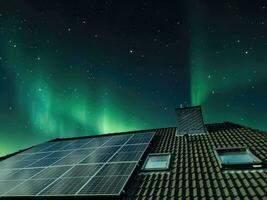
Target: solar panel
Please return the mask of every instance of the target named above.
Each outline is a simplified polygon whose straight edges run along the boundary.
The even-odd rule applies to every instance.
[[[146,144],[140,145],[133,144],[135,145],[126,145],[121,148],[119,152],[129,152],[144,151],[147,147],[147,145]]]
[[[6,176],[5,175],[5,180],[15,180],[28,179],[32,177],[36,174],[42,170],[44,169],[42,168],[30,168],[26,169],[22,169],[14,173],[10,174]]]
[[[24,160],[29,160],[40,159],[44,158],[52,153],[50,152],[44,152],[46,153],[41,153],[31,154],[25,155],[27,154],[23,155],[24,157],[23,161]]]
[[[56,180],[53,184],[49,185],[50,186],[46,188],[38,195],[43,196],[58,196],[73,195],[87,182],[89,178],[87,177],[77,178],[77,177],[75,178],[61,178]]]
[[[109,161],[112,162],[116,162],[131,161],[139,161],[140,157],[142,156],[143,152],[139,151],[135,151],[137,152],[119,152]]]
[[[2,162],[1,161],[0,168],[1,169],[9,169],[22,168],[26,167],[30,165],[37,160],[23,160],[17,161],[15,160],[11,161],[7,160]]]
[[[6,194],[5,193],[18,185],[22,183],[22,181],[17,181],[19,180],[15,181],[10,181],[4,180],[6,181],[0,181],[0,195]]]
[[[148,146],[154,135],[154,132],[148,132],[146,133],[124,134],[118,135],[76,139],[52,142],[45,143],[34,147],[18,154],[0,162],[0,197],[11,196],[95,196],[109,196],[107,195],[115,196],[120,195],[123,189],[138,163]]]
[[[52,165],[72,165],[79,162],[92,153],[93,153],[94,149],[87,149],[83,150],[76,150],[72,152],[65,157],[59,160]]]
[[[32,163],[28,166],[26,167],[45,167],[49,166],[58,161],[62,158],[58,157],[54,157],[56,158],[44,158],[36,161]]]
[[[88,176],[90,177],[94,175],[103,165],[104,164],[90,164],[88,165],[77,165],[75,166],[69,171],[65,174],[64,175],[63,177],[88,177]]]
[[[119,195],[124,185],[128,178],[128,176],[96,176],[90,180],[82,189],[82,190],[78,192],[78,195],[89,195],[94,196],[99,195],[97,196],[103,195],[107,195],[111,194],[115,195]]]
[[[68,170],[70,169],[70,166],[58,166],[54,167],[48,167],[43,170],[32,178],[35,179],[47,179],[51,178],[51,179],[60,177],[63,174]]]
[[[111,163],[104,165],[101,169],[96,175],[96,176],[100,176],[115,175],[126,175],[130,174],[135,167],[135,163]]]
[[[80,164],[95,163],[104,163],[108,161],[113,154],[111,153],[99,153],[97,154],[93,153],[91,154],[86,158],[80,162]]]
[[[78,149],[82,148],[82,146],[87,144],[91,141],[93,140],[91,139],[82,139],[84,140],[79,140],[72,143],[61,148],[61,150],[67,150],[74,149]]]
[[[20,170],[0,170],[0,180],[7,180],[7,177],[11,176],[11,174],[13,174],[19,171]]]
[[[21,184],[17,185],[17,187],[15,187],[8,192],[7,192],[5,196],[33,196],[37,195],[39,191],[43,189],[44,187],[52,182],[53,182],[54,179],[39,179],[35,180],[31,179],[29,180],[27,180]]]

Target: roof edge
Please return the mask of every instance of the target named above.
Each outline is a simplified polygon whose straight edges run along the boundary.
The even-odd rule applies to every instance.
[[[118,135],[132,133],[140,133],[150,131],[156,131],[162,129],[178,128],[174,126],[175,127],[166,127],[160,128],[148,129],[144,129],[129,131],[116,132],[101,134],[85,136],[81,136],[65,138],[56,138],[46,141],[43,142],[29,147],[24,149],[21,149],[15,152],[2,156],[0,156],[0,161],[4,160],[19,153],[23,152],[36,146],[40,144],[51,142],[62,141],[73,140],[77,139],[90,138],[94,138],[107,136]]]

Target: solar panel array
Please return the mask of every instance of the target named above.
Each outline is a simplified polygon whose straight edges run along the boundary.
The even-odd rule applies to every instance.
[[[4,160],[0,162],[0,197],[25,196],[92,196],[111,195],[113,196],[120,195],[123,189],[149,144],[154,136],[154,132],[144,132],[146,133],[128,134],[78,139],[44,143]]]

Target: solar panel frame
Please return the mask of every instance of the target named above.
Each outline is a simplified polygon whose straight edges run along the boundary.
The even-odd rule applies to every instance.
[[[40,159],[34,160],[33,164],[25,166],[23,169],[29,169],[30,166],[33,169],[41,169],[33,176],[29,177],[22,182],[15,186],[10,190],[3,194],[0,193],[0,197],[11,196],[7,194],[18,187],[23,187],[21,185],[30,183],[30,180],[34,180],[38,183],[38,180],[53,180],[34,195],[35,196],[54,196],[56,195],[44,195],[43,191],[44,191],[59,180],[63,179],[82,178],[86,176],[75,177],[66,175],[74,168],[77,166],[87,166],[99,163],[83,163],[81,162],[89,158],[94,153],[107,153],[112,152],[106,160],[98,167],[93,175],[87,176],[88,180],[83,184],[75,194],[72,193],[72,196],[85,196],[83,195],[92,196],[96,195],[107,196],[116,196],[120,195],[136,167],[138,163],[154,136],[154,132],[148,132],[146,133],[140,133],[136,134],[134,133],[122,135],[118,135],[103,137],[86,139],[87,141],[78,140],[63,141],[64,144],[59,144],[59,142],[50,142],[54,144],[47,143],[40,145],[19,154],[28,158],[40,157],[37,155],[45,155]],[[123,180],[124,180],[116,191],[118,192],[107,192],[100,194],[84,194],[80,193],[85,186],[92,183],[89,182],[98,178],[107,179],[111,176]],[[67,157],[77,151],[87,150],[88,149],[92,149],[91,154],[86,155],[83,159],[75,163],[67,164],[54,165],[55,163],[65,159]],[[110,165],[124,165],[129,168],[124,175],[99,173],[97,172],[101,172]],[[37,176],[46,170],[58,167],[63,167],[65,166],[69,168],[60,175],[55,173],[55,177],[47,177]],[[112,162],[112,159],[121,153],[125,154],[134,152],[140,154],[139,158],[132,159],[121,161]],[[58,159],[58,160],[47,165],[41,165],[42,167],[37,166],[33,167],[35,163],[48,161],[49,160]],[[134,138],[142,142],[143,143],[128,143]],[[77,149],[71,147],[77,147],[77,146],[80,142],[82,145]],[[57,194],[56,196],[69,196],[69,194],[59,195]],[[140,150],[140,147],[144,151],[134,151],[136,150]],[[128,147],[128,151],[124,151],[127,149]],[[69,145],[70,149],[67,148]]]

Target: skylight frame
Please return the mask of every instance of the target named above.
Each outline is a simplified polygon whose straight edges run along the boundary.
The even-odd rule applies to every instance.
[[[143,171],[149,172],[152,171],[150,172],[157,171],[165,171],[169,170],[170,166],[171,157],[171,153],[150,153],[152,154],[148,154],[144,163],[141,169]],[[160,168],[146,168],[146,166],[148,162],[151,157],[159,157],[162,156],[167,157],[167,167],[163,168],[159,167]]]
[[[215,156],[219,164],[221,169],[248,169],[263,168],[265,164],[246,147],[227,147],[225,148],[215,148],[214,151]],[[221,155],[227,152],[233,152],[231,153],[238,152],[244,152],[251,157],[251,158],[256,161],[251,162],[243,163],[245,162],[235,163],[224,163],[221,158]]]

